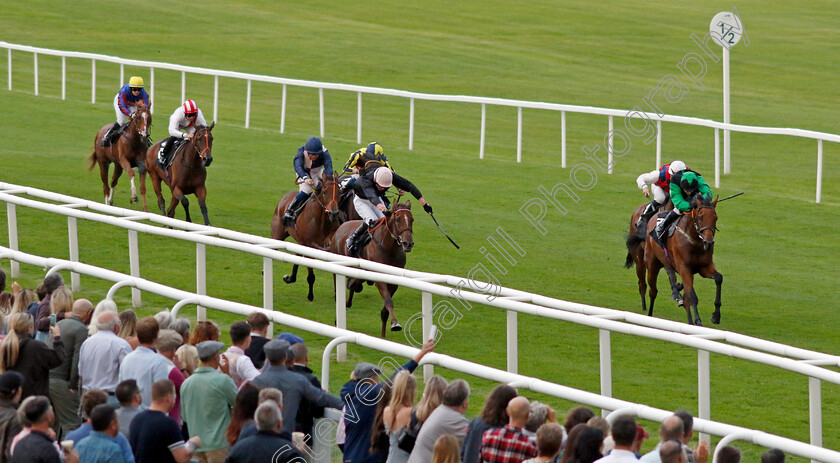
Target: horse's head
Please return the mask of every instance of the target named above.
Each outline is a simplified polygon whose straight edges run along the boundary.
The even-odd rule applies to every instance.
[[[717,230],[716,226],[717,216],[715,208],[718,200],[710,201],[701,195],[694,196],[692,213],[695,229],[703,244],[704,252],[712,252],[714,244],[714,237]]]
[[[408,200],[406,203],[396,203],[388,220],[388,226],[396,242],[402,249],[406,253],[411,252],[414,246],[413,233],[413,216],[411,212],[411,204]]]
[[[142,138],[146,138],[149,136],[149,132],[152,121],[151,112],[147,107],[140,107],[132,114],[128,129],[128,133],[135,132]]]
[[[213,160],[211,152],[213,137],[211,132],[215,125],[215,121],[209,126],[198,126],[194,135],[192,141],[196,150],[196,152],[200,158],[203,166],[205,167],[209,167]]]
[[[336,174],[330,177],[323,174],[320,189],[317,193],[316,198],[323,207],[330,221],[335,223],[340,222],[340,214],[339,205],[340,189],[338,183],[338,178]]]

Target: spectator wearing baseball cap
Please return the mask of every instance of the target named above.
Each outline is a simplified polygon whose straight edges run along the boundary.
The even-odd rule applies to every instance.
[[[11,443],[15,435],[19,433],[22,429],[17,413],[17,409],[20,402],[22,394],[23,376],[14,371],[9,371],[0,375],[0,453],[0,461],[8,462],[11,457],[10,450]]]
[[[183,419],[187,422],[190,436],[200,438],[203,446],[194,454],[201,463],[223,463],[228,453],[228,443],[225,433],[230,421],[230,411],[235,401],[237,390],[233,378],[216,370],[220,365],[220,351],[225,347],[223,343],[216,341],[205,341],[195,345],[201,364],[190,377],[185,380],[181,387],[181,412]]]

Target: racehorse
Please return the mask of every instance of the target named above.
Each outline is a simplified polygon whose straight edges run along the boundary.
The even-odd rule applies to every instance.
[[[360,258],[393,266],[404,268],[406,263],[406,253],[411,252],[414,246],[413,233],[413,219],[410,201],[405,203],[396,203],[390,215],[372,224],[370,232],[371,240],[360,252]],[[386,323],[390,315],[391,331],[401,331],[402,327],[397,320],[394,311],[394,304],[392,298],[399,286],[376,281],[375,284],[385,302],[380,314],[382,323],[381,336],[385,338],[386,330]],[[343,255],[347,255],[346,242],[350,235],[361,225],[362,221],[348,221],[341,225],[333,236],[331,246],[332,252]],[[346,307],[351,307],[354,293],[362,291],[363,285],[363,280],[355,279],[349,279],[347,283],[349,293],[346,302]]]
[[[626,241],[627,250],[628,250],[624,267],[629,268],[635,266],[642,306],[642,312],[647,311],[646,298],[645,293],[647,289],[646,278],[646,268],[644,258],[646,246],[646,237],[645,233],[647,223],[641,224],[642,226],[637,229],[636,225],[648,203],[644,203],[637,207],[631,217],[629,230]],[[682,285],[677,283],[676,278],[676,274],[673,269],[665,268],[672,290],[672,299],[682,305],[682,296],[680,292],[682,289]],[[672,204],[669,200],[666,204],[661,207],[660,211],[670,210],[674,208]]]
[[[214,121],[210,126],[200,126],[196,128],[193,138],[179,145],[166,172],[157,163],[158,152],[162,141],[157,142],[146,151],[146,163],[157,198],[157,203],[161,213],[173,218],[179,201],[185,211],[187,221],[191,222],[187,194],[195,194],[206,225],[210,225],[205,201],[207,194],[205,184],[207,173],[206,169],[213,161],[211,150],[213,141],[212,130],[215,125]],[[165,202],[161,190],[161,183],[162,179],[170,187],[172,196],[168,210],[164,211]],[[145,196],[145,186],[141,184],[141,190]]]
[[[714,239],[716,228],[717,216],[715,208],[718,201],[708,201],[696,196],[691,200],[692,209],[677,220],[675,233],[666,240],[667,254],[648,234],[655,226],[655,220],[649,223],[644,257],[648,280],[650,301],[649,315],[652,315],[655,298],[657,294],[656,282],[659,271],[663,267],[672,269],[679,273],[684,287],[684,295],[689,304],[684,304],[689,324],[702,325],[697,306],[698,299],[694,286],[694,274],[699,274],[705,278],[713,278],[716,284],[715,310],[711,319],[714,324],[720,324],[721,289],[723,277],[716,269],[713,261]],[[696,317],[692,320],[691,309]]]
[[[340,214],[338,207],[339,191],[337,176],[328,177],[322,176],[322,182],[319,190],[312,193],[309,200],[304,204],[303,209],[299,214],[294,227],[288,227],[284,225],[283,216],[288,205],[298,193],[298,191],[290,191],[283,196],[275,209],[271,224],[271,238],[279,240],[284,240],[290,236],[299,244],[324,250],[328,248],[330,239],[341,223]],[[309,287],[308,300],[311,301],[315,298],[313,290],[315,279],[314,271],[309,267],[307,280]],[[296,281],[299,264],[294,264],[291,275],[284,276],[282,280],[288,284]]]
[[[132,114],[130,121],[119,139],[108,147],[100,146],[101,141],[112,124],[105,125],[97,132],[94,142],[94,150],[90,157],[88,171],[92,170],[95,164],[99,164],[104,196],[106,205],[113,205],[113,194],[119,178],[125,169],[131,181],[131,193],[130,204],[138,201],[135,187],[133,167],[137,167],[140,178],[140,188],[143,199],[143,211],[147,210],[145,194],[145,177],[146,173],[145,154],[148,147],[149,132],[152,121],[151,114],[148,108],[141,107]],[[114,163],[114,171],[109,187],[108,178],[108,172],[111,163]]]

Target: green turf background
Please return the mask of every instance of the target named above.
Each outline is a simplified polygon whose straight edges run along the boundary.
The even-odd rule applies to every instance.
[[[311,1],[304,3],[207,1],[188,7],[157,1],[133,5],[103,1],[37,1],[4,3],[0,17],[0,41],[285,77],[429,92],[510,98],[631,109],[688,53],[698,51],[689,34],[705,35],[712,15],[737,6],[751,43],[738,45],[731,53],[732,122],[836,132],[837,75],[840,38],[833,2],[637,2],[533,1],[391,2]],[[631,210],[644,200],[635,187],[635,176],[654,167],[655,146],[633,137],[631,152],[618,159],[613,176],[598,171],[597,184],[576,202],[561,198],[569,213],[548,210],[543,237],[517,210],[543,186],[569,181],[569,169],[560,169],[560,114],[544,111],[524,110],[523,164],[516,164],[516,108],[487,107],[486,159],[478,160],[480,109],[477,105],[417,101],[414,151],[408,151],[408,100],[382,96],[365,96],[363,140],[382,142],[395,168],[418,185],[462,250],[453,249],[428,218],[417,217],[409,268],[462,275],[484,259],[478,250],[500,225],[524,248],[527,254],[500,279],[504,285],[564,299],[632,311],[640,310],[635,275],[625,269],[623,236]],[[816,141],[787,137],[732,134],[732,170],[715,193],[746,195],[721,205],[715,262],[725,277],[721,328],[833,354],[837,352],[836,305],[829,296],[837,292],[840,147],[825,143],[822,205],[814,204]],[[120,83],[118,65],[97,63],[97,104],[90,104],[90,61],[67,60],[67,101],[60,100],[60,58],[40,56],[40,96],[34,97],[32,54],[13,52],[13,91],[7,91],[7,57],[0,58],[0,179],[101,201],[99,175],[85,170],[95,131],[113,118],[112,98]],[[214,225],[267,236],[272,211],[281,195],[292,188],[291,158],[305,138],[318,133],[317,90],[288,87],[286,134],[279,133],[281,86],[253,83],[251,129],[244,129],[245,82],[221,78],[219,117],[208,183],[208,208]],[[712,419],[809,441],[807,377],[712,354]],[[666,409],[696,409],[696,356],[693,350],[629,336],[613,335],[614,396]],[[599,389],[597,333],[590,328],[520,316],[520,372],[596,393]],[[442,338],[440,352],[504,368],[504,313],[491,307],[476,307]],[[208,294],[261,306],[261,258],[208,248]],[[195,288],[194,245],[141,235],[141,275],[183,289]],[[663,159],[681,158],[711,181],[713,174],[713,130],[664,123]],[[20,249],[42,255],[68,257],[65,219],[18,207]],[[329,275],[318,272],[315,303],[305,302],[305,285],[286,286],[280,279],[287,267],[275,263],[275,308],[326,323],[334,322]],[[356,148],[356,94],[326,91],[326,143],[338,165]],[[80,221],[82,261],[128,273],[126,232]],[[721,64],[709,62],[702,92],[692,87],[679,103],[658,102],[666,113],[721,120]],[[608,125],[605,117],[567,114],[569,166],[585,161],[582,147],[601,144]],[[180,104],[180,74],[157,70],[153,135],[165,135],[168,115]],[[378,332],[378,295],[366,288],[349,313],[349,328],[368,333]],[[824,445],[840,449],[837,386],[823,386]],[[213,78],[187,75],[187,92],[211,118]],[[337,391],[355,360],[377,360],[377,353],[351,347],[351,363],[333,366],[332,390]],[[395,299],[401,321],[420,308],[420,294],[402,289]],[[84,277],[79,298],[102,299],[108,284]],[[701,316],[709,321],[714,283],[698,282]],[[661,297],[656,315],[684,322],[685,313]],[[171,305],[171,301],[145,294],[141,316]],[[470,416],[494,384],[469,377],[476,393]],[[34,288],[43,270],[25,266],[21,284]],[[116,205],[128,208],[128,183],[124,175],[115,195]],[[747,459],[756,460],[762,449],[742,444]],[[122,290],[118,300],[122,308],[130,307],[129,291]],[[327,340],[307,335],[317,353]],[[0,218],[0,242],[7,243],[5,216]],[[211,313],[225,328],[235,317]],[[148,77],[148,69],[126,68],[126,77],[135,73]],[[546,399],[562,411],[574,404]],[[654,436],[657,424],[643,423]]]

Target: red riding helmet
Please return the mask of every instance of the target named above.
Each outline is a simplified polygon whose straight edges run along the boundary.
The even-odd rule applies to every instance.
[[[196,103],[192,100],[186,100],[183,105],[184,110],[185,114],[195,114],[199,111],[198,110]]]

